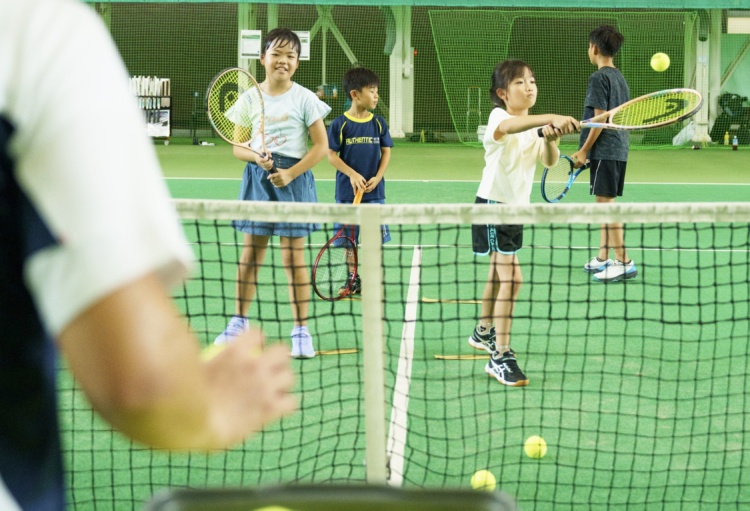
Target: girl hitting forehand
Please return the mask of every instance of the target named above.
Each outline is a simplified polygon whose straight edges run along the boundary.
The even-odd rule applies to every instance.
[[[476,199],[477,204],[506,204],[510,206],[529,203],[537,159],[548,167],[555,164],[559,156],[557,145],[560,135],[577,131],[579,124],[574,118],[552,114],[534,115],[528,113],[537,100],[537,87],[533,72],[527,64],[518,60],[507,60],[498,64],[493,71],[490,95],[495,107],[490,115],[483,142],[485,150],[485,166]],[[519,367],[510,344],[510,334],[513,311],[522,282],[522,274],[516,253],[523,245],[523,225],[473,225],[472,230],[473,247],[475,255],[490,255],[490,268],[483,293],[479,322],[468,341],[472,347],[488,351],[491,355],[484,371],[504,385],[525,386],[529,382]],[[537,132],[538,127],[543,127],[541,138]]]

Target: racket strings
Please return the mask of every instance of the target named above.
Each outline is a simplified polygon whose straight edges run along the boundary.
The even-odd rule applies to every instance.
[[[615,113],[610,122],[618,126],[642,126],[647,127],[666,123],[684,118],[696,112],[701,103],[700,96],[689,91],[676,91],[654,95],[628,105]]]
[[[244,144],[250,141],[262,130],[263,115],[263,105],[262,94],[256,83],[243,73],[237,70],[229,70],[218,77],[213,83],[208,93],[207,102],[209,118],[213,126],[225,140],[240,144]]]
[[[545,197],[552,199],[558,198],[561,195],[567,190],[569,183],[571,172],[571,166],[569,162],[566,158],[561,157],[555,166],[547,168],[543,185]]]
[[[323,251],[317,264],[315,275],[315,285],[319,293],[328,298],[333,298],[337,296],[341,287],[345,287],[349,280],[349,264],[348,262],[350,249],[345,246],[335,246],[331,245]]]

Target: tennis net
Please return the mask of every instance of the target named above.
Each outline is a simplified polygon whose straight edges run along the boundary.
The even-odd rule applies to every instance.
[[[263,204],[229,201],[175,201],[198,260],[197,273],[175,297],[204,345],[209,346],[232,314],[242,237],[229,223],[237,219],[321,222],[324,228],[310,236],[304,255],[310,265],[333,230],[333,221],[362,225],[361,272],[363,295],[331,303],[312,297],[309,325],[318,355],[311,360],[293,361],[301,410],[231,451],[209,455],[157,453],[130,444],[97,419],[65,371],[61,371],[61,413],[72,509],[135,509],[160,487],[251,486],[284,483],[384,482],[404,487],[467,487],[474,471],[487,468],[496,475],[500,488],[527,510],[588,508],[691,509],[750,505],[750,467],[748,387],[750,383],[750,204],[700,204],[534,205],[514,208],[498,205],[365,205],[357,208],[330,204]],[[523,248],[518,255],[524,278],[514,313],[510,342],[530,383],[522,389],[503,386],[483,371],[490,356],[466,344],[477,321],[489,258],[473,256],[470,224],[525,224]],[[288,344],[292,323],[286,278],[278,246],[270,246],[250,313],[251,321],[263,328],[268,337]],[[628,253],[638,266],[638,277],[623,283],[597,284],[581,267],[597,252],[601,222],[624,222]],[[545,437],[549,450],[543,459],[527,458],[522,445],[532,434]],[[392,242],[380,244],[381,224],[389,225]]]

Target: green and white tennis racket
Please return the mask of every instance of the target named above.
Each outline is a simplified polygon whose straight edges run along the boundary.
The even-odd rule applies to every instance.
[[[701,95],[697,90],[681,88],[664,90],[641,96],[624,103],[613,109],[591,118],[580,122],[581,128],[595,128],[621,130],[637,130],[658,128],[684,120],[692,116],[700,110],[703,100]],[[542,129],[538,128],[538,136],[542,136]]]
[[[215,132],[223,139],[233,145],[247,149],[265,158],[268,154],[265,143],[265,123],[264,104],[261,90],[258,84],[251,74],[242,68],[229,68],[222,71],[213,78],[206,93],[206,109],[208,118]],[[275,166],[270,172],[276,172]]]

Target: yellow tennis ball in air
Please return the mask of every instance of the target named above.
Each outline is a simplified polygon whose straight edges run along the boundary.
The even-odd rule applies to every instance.
[[[539,459],[545,456],[547,452],[547,445],[545,440],[539,436],[535,435],[528,438],[525,442],[524,446],[524,450],[527,456],[533,459]]]
[[[670,59],[668,55],[664,53],[660,52],[653,55],[650,62],[652,69],[658,72],[663,72],[669,67],[670,63]]]
[[[486,470],[479,470],[472,476],[471,480],[471,484],[472,488],[476,490],[480,490],[491,491],[495,489],[496,485],[496,478],[490,471]]]

